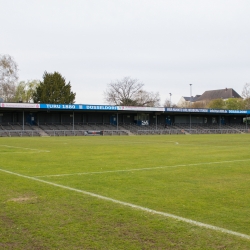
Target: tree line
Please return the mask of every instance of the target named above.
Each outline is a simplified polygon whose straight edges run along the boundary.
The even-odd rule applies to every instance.
[[[42,81],[34,80],[22,81],[18,82],[18,65],[10,55],[0,55],[0,95],[2,99],[1,102],[25,102],[64,104],[73,104],[75,101],[76,93],[72,92],[70,82],[66,83],[66,79],[58,72],[50,73],[44,72]],[[110,105],[127,106],[157,107],[161,106],[159,92],[150,92],[145,90],[142,82],[137,79],[129,77],[125,77],[123,78],[109,83],[104,93],[104,99],[106,103]],[[231,98],[227,100],[219,99],[207,101],[191,103],[186,103],[183,107],[199,108],[222,109],[231,109],[235,110],[250,109],[250,84],[246,83],[243,89],[242,94],[243,98]],[[177,107],[176,104],[171,104],[169,99],[167,98],[162,106],[167,107]]]
[[[18,65],[10,55],[0,55],[0,95],[3,102],[23,102],[28,103],[32,102],[37,103],[72,104],[74,103],[76,94],[71,91],[71,86],[70,82],[66,83],[66,80],[60,73],[56,72],[52,73],[44,72],[42,81],[37,80],[33,80],[23,81],[18,82]]]

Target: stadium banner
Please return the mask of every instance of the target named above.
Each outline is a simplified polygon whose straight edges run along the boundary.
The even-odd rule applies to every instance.
[[[250,110],[229,110],[229,113],[236,114],[250,114]]]
[[[117,110],[132,111],[165,111],[165,108],[148,107],[142,107],[126,106],[117,106]]]
[[[118,106],[100,105],[84,105],[66,104],[40,104],[40,108],[43,109],[61,109],[80,110],[109,110],[128,111],[165,111],[165,108],[146,107],[142,107],[124,106]]]
[[[114,111],[143,111],[148,112],[146,111],[163,112],[169,112],[192,113],[198,113],[231,114],[250,114],[250,110],[234,110],[212,109],[203,109],[181,108],[167,108],[147,107],[143,107],[125,106],[121,106],[99,105],[86,105],[64,104],[45,104],[25,103],[0,103],[0,107],[3,108],[17,108],[46,109],[50,109],[73,110],[87,110]]]
[[[187,113],[185,112],[192,113],[210,113],[227,114],[250,114],[250,110],[232,110],[214,109],[199,109],[177,108],[165,108],[165,111],[168,112],[176,112]]]
[[[97,105],[83,105],[65,104],[40,104],[40,108],[43,109],[59,109],[76,110],[117,110],[117,107],[115,106]]]
[[[40,104],[36,104],[24,103],[0,103],[0,107],[5,108],[34,108],[38,109],[40,108]]]
[[[165,108],[165,111],[168,112],[191,112],[206,113],[210,111],[207,109],[196,109],[180,108]]]

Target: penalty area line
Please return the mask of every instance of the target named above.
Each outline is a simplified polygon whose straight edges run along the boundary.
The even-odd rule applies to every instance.
[[[47,184],[51,185],[65,189],[81,193],[94,197],[105,200],[110,201],[114,203],[133,208],[147,212],[154,214],[160,215],[166,217],[191,224],[196,226],[213,230],[232,235],[241,237],[250,240],[250,236],[248,235],[233,231],[219,227],[193,220],[182,217],[167,213],[158,211],[144,207],[130,203],[121,201],[111,198],[100,195],[93,193],[77,189],[62,185],[46,181],[32,177],[27,176],[16,173],[2,169],[0,169],[0,171],[10,174],[29,179],[41,182]]]
[[[250,159],[246,159],[242,160],[224,161],[218,162],[200,163],[189,164],[183,165],[166,166],[149,168],[130,169],[117,170],[111,171],[113,170],[107,171],[91,172],[79,173],[63,174],[53,175],[35,176],[33,176],[39,178],[46,177],[58,177],[62,176],[79,175],[96,174],[109,173],[122,172],[137,171],[150,170],[159,169],[170,168],[183,167],[192,166],[205,165],[214,164],[229,163],[246,161],[250,161]]]

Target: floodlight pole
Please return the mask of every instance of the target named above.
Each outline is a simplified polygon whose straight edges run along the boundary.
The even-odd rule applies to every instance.
[[[190,84],[190,108],[192,104],[192,84]]]
[[[171,98],[172,94],[170,93],[169,92],[170,96],[170,109],[171,107]]]

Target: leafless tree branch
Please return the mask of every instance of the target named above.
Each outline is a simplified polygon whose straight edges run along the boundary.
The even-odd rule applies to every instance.
[[[18,79],[18,68],[16,63],[13,58],[9,55],[0,55],[0,94],[6,103],[7,102],[13,101],[15,94],[16,87],[16,83]]]
[[[139,81],[138,79],[134,79],[130,77],[124,77],[124,78],[120,80],[116,80],[115,82],[111,82],[104,93],[105,101],[110,104],[118,105],[123,106],[158,106],[160,105],[159,101],[160,101],[159,93],[148,92],[144,90],[143,89],[144,84]]]

